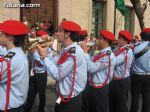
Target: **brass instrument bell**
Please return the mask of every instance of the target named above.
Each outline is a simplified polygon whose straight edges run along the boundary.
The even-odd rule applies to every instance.
[[[37,45],[37,44],[41,46],[42,47],[46,47],[48,44],[50,46],[53,42],[53,40],[51,39],[47,40],[40,38],[42,37],[38,37],[36,38],[28,38],[27,41],[27,49],[29,50],[36,47]]]

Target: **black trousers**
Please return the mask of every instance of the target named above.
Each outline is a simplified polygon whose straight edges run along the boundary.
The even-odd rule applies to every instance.
[[[88,86],[88,97],[89,103],[88,101],[89,108],[89,112],[108,112],[108,99],[109,85],[108,85],[104,86],[104,87],[100,89],[94,88],[90,86]]]
[[[72,98],[69,102],[65,103],[61,101],[61,103],[60,104],[56,103],[55,108],[55,112],[81,112],[82,100],[82,95],[81,94],[77,95],[77,96]]]
[[[150,75],[140,75],[132,74],[131,79],[131,108],[130,112],[138,112],[139,108],[139,104],[140,94],[142,97],[142,112],[150,112]]]
[[[130,87],[130,79],[129,77],[121,80],[114,80],[110,83],[109,92],[109,106],[110,112],[129,112],[127,104],[128,98],[128,94]]]
[[[24,112],[24,105],[21,106],[17,108],[9,109],[8,112]],[[1,111],[0,109],[0,112],[4,112],[5,111]]]
[[[82,103],[83,101],[82,106],[82,112],[88,112],[89,102],[89,101],[88,97],[89,99],[88,94],[88,85],[86,85],[86,87],[82,93]]]
[[[36,73],[34,76],[30,77],[29,86],[29,88],[27,100],[25,106],[25,111],[23,112],[30,112],[34,102],[37,92],[39,93],[39,105],[38,112],[45,112],[44,109],[46,101],[46,90],[47,78],[47,74],[45,73]]]

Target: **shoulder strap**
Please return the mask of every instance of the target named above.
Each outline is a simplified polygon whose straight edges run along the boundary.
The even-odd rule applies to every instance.
[[[107,50],[106,53],[100,53],[97,55],[93,57],[93,61],[95,62],[100,59],[106,56],[110,56],[111,55],[111,51],[109,50]]]
[[[139,58],[145,54],[150,48],[150,43],[146,46],[145,47],[142,51],[138,52],[140,53],[135,54],[135,60]]]
[[[69,50],[70,55],[71,54],[76,52],[76,47],[71,47]]]
[[[130,48],[130,46],[125,46],[127,47],[120,48],[117,50],[116,51],[115,53],[114,51],[115,56],[117,56],[121,54],[123,52],[127,50],[127,52]]]
[[[5,59],[9,59],[10,60],[14,57],[16,53],[14,52],[8,52],[10,53],[6,54]]]
[[[62,55],[59,59],[57,63],[60,64],[64,63],[68,58],[70,55],[71,54],[75,53],[76,51],[76,47],[71,47],[69,50],[62,54]]]

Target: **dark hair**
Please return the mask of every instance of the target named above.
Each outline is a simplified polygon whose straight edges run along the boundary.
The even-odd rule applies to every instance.
[[[52,21],[48,21],[49,24],[53,24],[53,22]]]
[[[70,39],[74,42],[79,42],[80,37],[78,33],[77,32],[67,31],[69,30],[64,30],[65,34],[66,32],[70,32]]]
[[[33,25],[32,24],[31,29],[36,27],[37,26]]]
[[[43,23],[46,23],[46,21],[43,21]]]
[[[112,45],[112,41],[108,40],[109,46],[111,46]]]
[[[130,42],[132,43],[136,43],[136,39],[134,39]]]
[[[127,41],[128,45],[130,42],[126,37],[122,36],[121,36],[123,39],[123,40]]]
[[[64,21],[67,21],[66,18],[61,19]]]
[[[92,36],[94,36],[94,34],[90,34],[90,38]]]
[[[108,42],[109,46],[113,45],[112,44],[112,41],[108,39],[103,36],[101,37]],[[99,38],[98,36],[97,39]]]
[[[150,41],[150,33],[143,33],[141,36],[142,40],[146,41]]]
[[[113,45],[112,44],[112,41],[104,37],[103,36],[104,40],[108,41],[109,46]]]
[[[16,47],[23,47],[25,44],[25,40],[27,37],[26,33],[25,35],[14,36],[14,42],[13,42]]]
[[[79,37],[79,41],[82,41],[87,38],[87,35],[83,35]]]

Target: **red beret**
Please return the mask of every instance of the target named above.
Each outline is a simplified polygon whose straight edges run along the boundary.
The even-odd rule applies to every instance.
[[[102,30],[98,33],[100,33],[100,35],[107,39],[112,40],[110,41],[115,41],[115,37],[113,33],[109,31],[105,30]]]
[[[83,36],[88,35],[87,30],[81,30],[79,34],[81,36]]]
[[[81,30],[80,24],[79,26],[77,23],[76,23],[72,21],[62,21],[61,26],[63,29],[74,32],[80,32]]]
[[[36,35],[39,36],[48,35],[48,33],[43,30],[40,30],[36,32]]]
[[[142,35],[144,33],[150,33],[150,28],[145,28],[141,31],[140,35]]]
[[[132,41],[132,35],[130,34],[131,33],[125,30],[124,30],[119,32],[119,36],[121,36],[125,38],[130,41]]]
[[[0,30],[4,32],[5,33],[12,35],[20,35],[27,34],[29,31],[28,27],[21,22],[16,20],[6,20],[8,21],[4,21],[1,26]]]

